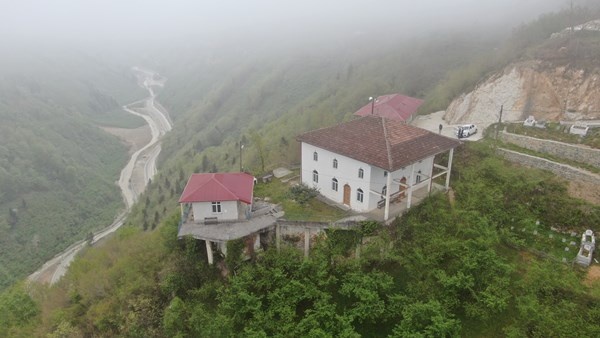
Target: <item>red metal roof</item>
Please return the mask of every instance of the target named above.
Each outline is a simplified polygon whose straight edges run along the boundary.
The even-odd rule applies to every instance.
[[[226,201],[241,201],[248,204],[252,204],[254,181],[254,176],[244,173],[197,173],[191,175],[179,200],[180,203]]]
[[[298,136],[297,140],[328,150],[389,171],[394,171],[423,159],[446,151],[461,145],[459,141],[419,128],[408,125],[401,121],[375,116],[367,116],[326,128],[319,129],[307,132]]]
[[[359,109],[354,115],[363,116],[371,115],[372,111],[374,115],[397,120],[406,121],[416,112],[423,102],[423,100],[398,94],[391,94],[377,97],[373,107],[371,102]]]

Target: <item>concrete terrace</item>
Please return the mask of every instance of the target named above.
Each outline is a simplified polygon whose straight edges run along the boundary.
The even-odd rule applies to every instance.
[[[280,213],[268,214],[251,218],[245,221],[227,222],[221,222],[213,224],[206,224],[191,222],[183,223],[180,228],[178,234],[178,239],[188,235],[197,239],[206,240],[213,242],[224,242],[245,237],[268,228],[276,224],[276,220],[284,214],[281,211]]]

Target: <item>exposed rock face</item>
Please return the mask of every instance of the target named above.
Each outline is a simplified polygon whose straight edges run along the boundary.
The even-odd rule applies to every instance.
[[[580,25],[574,26],[573,29],[574,32],[583,31],[600,31],[600,20],[593,20]],[[551,38],[559,38],[565,36],[566,36],[571,33],[571,29],[569,26],[567,29],[566,27],[563,31],[556,33],[552,34]]]
[[[547,61],[533,60],[510,65],[502,72],[494,75],[479,85],[470,93],[464,94],[453,101],[449,106],[444,117],[447,122],[452,124],[463,123],[477,123],[484,126],[497,121],[501,105],[504,106],[503,121],[516,121],[525,120],[530,114],[539,120],[567,120],[600,119],[600,68],[596,68],[591,71],[587,71],[567,66],[555,66]]]

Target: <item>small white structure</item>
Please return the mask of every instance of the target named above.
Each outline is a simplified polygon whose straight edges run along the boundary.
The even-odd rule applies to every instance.
[[[448,188],[454,148],[460,145],[459,141],[408,125],[402,121],[370,115],[331,127],[310,131],[297,137],[301,143],[302,165],[301,179],[303,183],[318,189],[321,195],[335,202],[345,205],[355,211],[366,212],[385,205],[384,216],[385,221],[389,216],[389,205],[391,200],[406,198],[407,208],[410,208],[413,190],[425,187],[430,191],[433,178],[446,175],[445,187]],[[434,156],[450,151],[447,167],[434,164]],[[434,167],[439,171],[434,174]]]
[[[575,123],[570,127],[569,132],[572,134],[583,136],[586,136],[589,129],[589,128],[586,124],[582,123]]]
[[[593,231],[588,229],[582,235],[581,246],[576,258],[576,263],[586,267],[590,265],[592,260],[593,253],[595,249],[595,237]]]
[[[523,126],[531,127],[535,126],[536,122],[534,116],[530,116],[523,122]]]
[[[191,204],[193,221],[199,223],[212,223],[224,221],[243,220],[248,218],[251,210],[253,198],[254,176],[244,173],[201,173],[199,174],[192,174],[180,198],[179,202],[183,210],[185,204]]]

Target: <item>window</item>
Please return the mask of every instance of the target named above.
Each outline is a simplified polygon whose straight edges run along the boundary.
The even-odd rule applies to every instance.
[[[313,172],[313,182],[318,183],[318,173],[315,169]]]
[[[357,201],[362,202],[363,202],[363,199],[364,195],[363,190],[359,188],[357,191]]]
[[[384,171],[384,177],[387,177],[388,176],[388,172],[386,171]]]
[[[386,195],[387,191],[387,186],[384,186],[382,189],[382,195]]]
[[[314,161],[318,161],[318,154],[319,153],[315,152],[313,154],[313,159]]]
[[[338,191],[338,180],[335,178],[333,178],[332,181],[332,190],[337,191]]]
[[[221,213],[222,211],[221,206],[221,202],[212,202],[212,212],[215,213]]]
[[[364,179],[364,171],[361,167],[358,171],[358,177],[362,179],[363,177]]]
[[[337,159],[333,159],[333,168],[337,169],[338,167],[338,163]]]
[[[421,172],[422,174],[421,170],[419,170],[416,176],[416,183],[422,182],[421,181]]]

